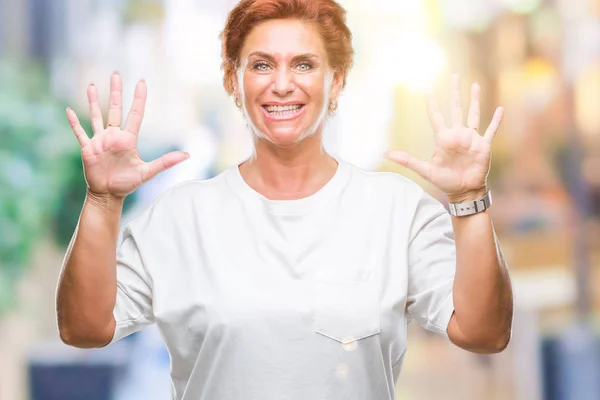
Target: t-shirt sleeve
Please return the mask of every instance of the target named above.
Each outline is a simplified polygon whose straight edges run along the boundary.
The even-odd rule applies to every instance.
[[[453,285],[456,267],[456,251],[451,219],[450,215],[440,203],[430,195],[423,191],[417,205],[410,229],[410,239],[408,251],[408,284],[407,309],[409,320],[415,319],[424,329],[447,336],[447,328],[454,310],[453,295]]]
[[[153,323],[154,319],[152,304],[152,288],[149,276],[144,266],[140,252],[131,228],[127,226],[124,231],[117,250],[117,290],[116,303],[113,312],[116,323],[116,328],[111,344]]]

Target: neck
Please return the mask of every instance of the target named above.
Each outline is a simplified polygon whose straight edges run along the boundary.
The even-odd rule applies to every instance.
[[[247,184],[267,198],[285,200],[303,198],[315,193],[331,179],[337,170],[337,161],[323,150],[320,135],[315,135],[289,147],[277,146],[266,140],[259,139],[254,142],[254,155],[239,166],[240,172]]]

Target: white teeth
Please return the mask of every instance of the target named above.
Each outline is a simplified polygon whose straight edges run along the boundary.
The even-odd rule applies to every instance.
[[[279,106],[269,105],[265,106],[266,110],[269,112],[276,112],[291,111],[295,111],[297,110],[302,106],[298,104],[294,105]]]

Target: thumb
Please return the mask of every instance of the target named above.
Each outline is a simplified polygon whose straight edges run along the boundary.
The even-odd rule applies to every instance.
[[[403,151],[393,150],[385,153],[385,157],[415,172],[423,178],[429,181],[430,175],[430,167],[429,163],[413,156]]]
[[[151,179],[158,174],[186,160],[190,157],[188,152],[184,152],[177,151],[165,154],[157,159],[154,160],[143,165],[143,181],[145,182]]]

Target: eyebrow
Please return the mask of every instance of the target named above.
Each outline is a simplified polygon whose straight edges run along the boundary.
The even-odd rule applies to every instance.
[[[255,51],[248,55],[248,59],[249,58],[253,56],[259,57],[267,59],[271,61],[274,61],[274,57],[270,54],[263,52],[259,51]],[[297,55],[293,57],[292,58],[292,62],[295,61],[302,59],[316,58],[320,58],[315,54],[311,53],[305,53],[303,54]]]

